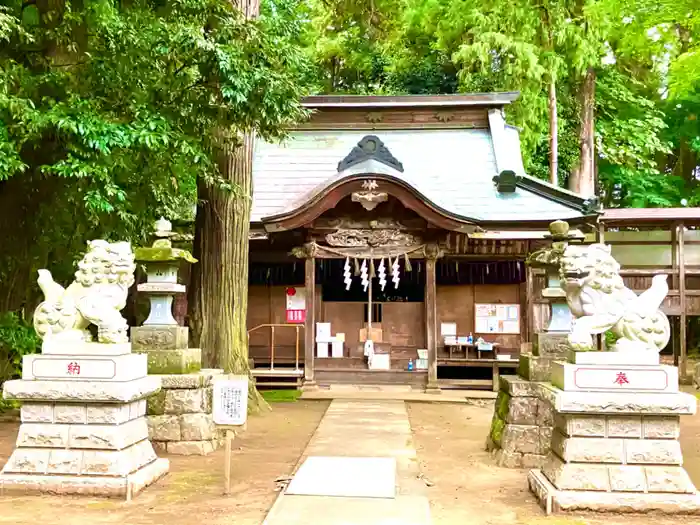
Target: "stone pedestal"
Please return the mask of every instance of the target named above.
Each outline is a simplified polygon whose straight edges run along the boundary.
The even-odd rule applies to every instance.
[[[188,348],[188,328],[176,325],[146,325],[139,327],[135,327],[131,329],[132,344],[135,352],[148,354],[148,374],[186,374],[199,371],[201,367],[201,349]]]
[[[528,381],[516,376],[501,376],[500,381],[500,389],[497,399],[489,436],[487,440],[487,448],[494,456],[499,466],[510,468],[533,468],[542,466],[548,455],[552,433],[552,408],[545,393],[549,387],[545,384]]]
[[[559,510],[585,510],[627,512],[658,511],[675,513],[700,510],[700,498],[682,465],[682,455],[679,440],[679,416],[693,414],[696,410],[696,398],[678,391],[678,379],[676,368],[652,364],[641,365],[639,361],[649,360],[649,355],[636,355],[637,365],[620,364],[636,357],[615,352],[592,352],[574,357],[574,361],[590,361],[586,364],[556,362],[553,368],[553,382],[557,385],[550,391],[554,415],[554,428],[549,455],[541,470],[532,470],[528,477],[529,485],[548,513]],[[652,356],[658,362],[658,354]]]
[[[62,343],[45,342],[42,355],[24,356],[22,379],[4,383],[4,398],[22,401],[21,422],[15,449],[0,475],[0,484],[3,490],[63,494],[82,494],[95,496],[130,497],[169,472],[168,460],[158,458],[149,440],[146,419],[146,397],[160,390],[160,378],[146,375],[146,357],[130,353],[130,344]]]
[[[162,382],[162,390],[148,400],[147,418],[149,436],[155,448],[177,455],[206,455],[217,449],[220,443],[220,437],[217,433],[212,416],[212,383],[215,376],[221,374],[223,370],[203,370],[196,374],[159,376]]]
[[[570,349],[566,333],[552,332],[541,332],[534,335],[532,354],[524,353],[520,355],[518,374],[529,381],[546,382],[550,380],[551,366],[554,361],[558,360],[565,359],[569,353]]]

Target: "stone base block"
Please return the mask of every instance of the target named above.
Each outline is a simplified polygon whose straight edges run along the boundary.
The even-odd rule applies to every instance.
[[[6,381],[3,385],[3,398],[21,401],[81,403],[128,403],[145,398],[161,389],[161,379],[152,375],[127,382],[68,381],[61,381],[35,380],[31,381],[19,380]]]
[[[631,492],[689,494],[695,494],[696,490],[685,469],[678,465],[620,464],[586,463],[566,463],[554,454],[550,454],[541,471],[553,486],[560,490],[592,491],[609,492]]]
[[[177,455],[207,455],[219,447],[219,437],[211,415],[213,379],[221,374],[221,370],[212,369],[193,374],[181,375],[162,375],[163,390],[148,400],[148,425],[150,438],[158,449]]]
[[[528,381],[539,382],[546,382],[550,380],[551,374],[551,367],[553,363],[562,358],[556,357],[546,357],[523,353],[519,356],[518,373],[521,377]]]
[[[664,365],[649,366],[625,365],[601,365],[575,364],[558,361],[551,364],[551,381],[554,386],[568,392],[610,392],[661,393],[673,393],[678,392],[678,369],[672,366]]]
[[[550,402],[538,397],[544,385],[524,380],[516,376],[502,376],[500,380],[500,391],[497,400],[489,436],[487,440],[487,450],[492,452],[498,465],[507,468],[531,468],[542,465],[549,451],[552,433],[553,415]]]
[[[492,454],[498,466],[504,468],[541,468],[544,464],[548,455],[528,454],[517,452],[507,452],[499,448],[497,448],[492,450]]]
[[[195,373],[189,374],[174,374],[160,375],[163,389],[193,389],[210,387],[213,383],[213,379],[223,373],[223,369],[203,369]]]
[[[618,414],[623,415],[649,415],[660,416],[695,415],[697,408],[697,399],[692,395],[684,393],[608,392],[587,392],[565,391],[554,389],[551,399],[555,410],[559,412],[578,414],[582,413],[608,415]]]
[[[176,325],[149,325],[131,328],[131,343],[134,350],[144,351],[157,350],[182,350],[188,348],[188,343],[189,331],[188,327]]]
[[[562,359],[566,358],[571,348],[568,339],[568,332],[542,332],[535,334],[533,343],[533,354],[536,356]]]
[[[109,497],[124,497],[129,498],[136,495],[148,486],[154,483],[167,474],[169,470],[169,460],[160,458],[144,466],[140,469],[123,477],[113,477],[89,475],[78,476],[4,473],[0,474],[0,492],[16,493],[68,495],[79,495]]]
[[[628,438],[643,439],[647,441],[658,440],[678,440],[680,433],[680,420],[679,416],[626,415],[622,416],[612,415],[599,415],[555,414],[554,419],[554,425],[557,431],[565,436],[587,438]]]
[[[197,455],[205,456],[215,451],[220,445],[220,440],[216,439],[204,441],[182,441],[165,443],[165,449],[169,454],[176,455],[182,455],[186,456]]]
[[[149,440],[144,440],[121,450],[99,450],[48,448],[31,448],[19,447],[15,449],[5,465],[2,474],[64,475],[90,476],[126,477],[158,459]]]
[[[147,353],[148,357],[148,374],[188,374],[200,371],[201,367],[201,349],[189,348],[184,349],[172,350],[134,350],[143,353]]]
[[[696,494],[625,492],[614,492],[559,490],[554,486],[540,470],[531,470],[528,475],[528,484],[531,491],[536,497],[547,514],[565,511],[588,511],[601,512],[640,513],[657,512],[669,514],[695,514],[700,513],[700,497]]]
[[[115,404],[87,404],[75,403],[23,402],[21,409],[21,423],[61,423],[99,425],[119,425],[138,418],[144,416],[146,412],[146,400],[142,399],[131,403]]]

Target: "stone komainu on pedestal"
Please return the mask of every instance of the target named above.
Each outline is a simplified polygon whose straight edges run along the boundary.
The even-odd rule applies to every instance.
[[[548,513],[556,510],[630,512],[660,511],[669,513],[700,512],[700,498],[685,469],[679,440],[679,416],[695,414],[697,401],[694,396],[680,392],[676,367],[660,365],[659,352],[668,342],[670,334],[668,319],[660,309],[668,291],[665,274],[654,277],[651,288],[639,296],[626,288],[619,274],[619,265],[611,256],[609,247],[599,244],[585,247],[569,245],[560,260],[561,279],[571,311],[575,317],[569,340],[572,348],[567,360],[552,363],[551,382],[541,393],[553,407],[553,428],[550,451],[540,470],[531,470],[528,476],[529,486]],[[592,335],[604,333],[608,329],[619,338],[608,352],[593,351]]]
[[[145,417],[147,396],[160,391],[160,378],[147,376],[146,355],[132,354],[126,331],[128,326],[119,311],[124,307],[129,286],[133,285],[134,256],[128,243],[110,243],[99,240],[89,242],[87,254],[79,264],[75,282],[66,289],[54,282],[48,270],[39,271],[39,284],[46,297],[35,312],[35,326],[43,341],[41,354],[24,356],[22,379],[5,382],[3,390],[4,398],[22,402],[20,427],[15,449],[0,475],[0,484],[4,490],[17,490],[42,493],[79,494],[120,497],[133,495],[166,474],[169,468],[168,461],[157,457],[148,438],[148,428]],[[91,323],[97,326],[98,342],[93,342],[89,329]]]

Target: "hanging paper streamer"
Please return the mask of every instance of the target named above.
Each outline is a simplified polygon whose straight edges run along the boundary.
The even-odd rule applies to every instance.
[[[399,284],[400,280],[399,273],[399,260],[398,255],[392,265],[392,280],[396,289],[398,289]]]
[[[360,268],[361,278],[362,285],[364,289],[364,291],[367,291],[369,284],[368,271],[367,264],[366,260],[363,260]]]
[[[384,259],[382,258],[379,264],[378,269],[378,273],[379,283],[382,291],[384,291],[387,282],[386,279],[386,270],[384,262]]]
[[[412,271],[412,266],[410,262],[410,257],[409,259],[408,254],[404,254],[404,261],[405,271],[408,272]],[[398,261],[398,256],[397,258],[397,263]]]
[[[350,260],[351,259],[347,258],[346,259],[344,267],[344,282],[346,286],[346,290],[349,290],[351,286],[352,281],[351,272]]]

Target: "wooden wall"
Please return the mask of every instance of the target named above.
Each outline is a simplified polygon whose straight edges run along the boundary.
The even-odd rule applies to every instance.
[[[524,302],[524,288],[520,285],[461,285],[457,286],[437,286],[437,313],[438,331],[442,322],[456,322],[458,335],[466,336],[471,332],[475,339],[482,335],[487,342],[498,342],[505,353],[518,353],[524,328],[526,324]],[[475,314],[474,307],[475,303],[519,304],[521,317],[521,334],[480,334],[475,332]],[[440,339],[438,347],[442,353],[442,340]]]
[[[459,335],[465,336],[472,332],[475,339],[481,335],[488,341],[500,343],[504,352],[517,353],[524,338],[517,334],[478,334],[474,332],[474,303],[521,304],[521,334],[525,328],[524,286],[518,285],[459,285],[459,286],[437,286],[437,313],[438,331],[441,322],[456,322]],[[382,324],[384,340],[396,348],[396,357],[415,357],[415,349],[426,348],[425,321],[425,305],[421,302],[391,302],[382,304]],[[346,356],[349,350],[351,357],[362,357],[359,347],[359,333],[363,325],[363,302],[321,302],[321,287],[317,285],[316,314],[317,322],[331,322],[333,334],[346,333]],[[284,324],[286,320],[286,286],[249,286],[248,329],[265,324]],[[275,363],[294,362],[296,347],[296,328],[275,328]],[[250,357],[258,361],[270,360],[271,328],[263,327],[249,334]],[[300,362],[303,362],[304,348],[304,328],[301,324],[299,330],[300,337],[299,346]],[[441,340],[438,348],[443,349]]]
[[[249,290],[247,326],[248,330],[264,324],[286,324],[286,292],[287,286],[256,286],[250,285]],[[294,362],[296,350],[296,329],[292,327],[276,327],[275,332],[275,362]],[[249,356],[256,360],[269,360],[270,355],[271,331],[270,327],[262,327],[249,334]],[[299,360],[303,363],[304,349],[304,327],[302,323],[299,327]],[[317,299],[317,319],[320,314],[320,299]],[[320,287],[316,286],[317,296],[320,295]]]

